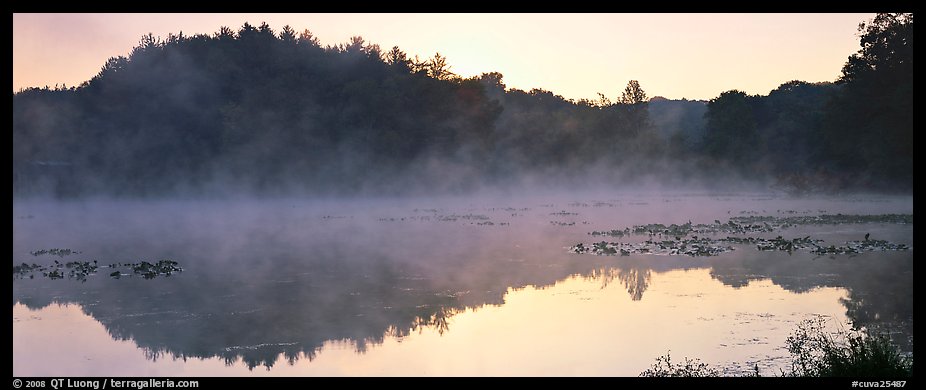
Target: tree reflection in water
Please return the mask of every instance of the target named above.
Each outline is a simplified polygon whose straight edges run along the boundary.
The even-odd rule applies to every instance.
[[[643,294],[649,287],[652,275],[652,270],[638,267],[624,268],[600,267],[591,271],[584,277],[587,279],[600,281],[602,290],[606,288],[616,279],[624,286],[633,301],[639,301],[643,298]]]
[[[547,230],[526,229],[508,234],[492,227],[424,223],[395,228],[393,224],[355,230],[349,219],[322,222],[319,229],[291,229],[284,221],[298,227],[296,217],[267,216],[269,229],[257,229],[264,215],[229,224],[224,206],[212,225],[193,217],[187,228],[141,227],[118,234],[102,223],[74,233],[82,251],[97,248],[101,259],[117,257],[110,253],[163,253],[182,261],[183,274],[149,281],[133,278],[114,280],[99,274],[83,283],[70,280],[13,280],[13,301],[37,310],[53,303],[74,303],[104,326],[114,340],[132,340],[151,359],[223,358],[228,364],[243,362],[249,367],[272,367],[281,355],[291,364],[300,359],[312,360],[327,343],[342,343],[360,353],[390,337],[402,338],[429,328],[441,335],[451,332],[451,318],[458,313],[488,305],[504,305],[507,291],[533,285],[542,290],[574,275],[599,282],[604,289],[616,279],[634,302],[645,300],[655,274],[692,268],[709,269],[712,278],[734,289],[765,278],[791,292],[802,292],[821,287],[844,287],[848,293],[842,304],[856,327],[890,327],[900,339],[912,337],[912,251],[871,253],[832,259],[773,252],[737,250],[721,256],[695,259],[669,256],[581,256],[567,253],[563,248],[572,238],[550,238]],[[90,216],[79,213],[67,221],[68,212],[43,224],[36,218],[34,228],[17,227],[14,238],[40,237],[40,233],[54,230],[62,217],[66,226],[77,226]],[[909,225],[897,233],[913,236]],[[160,235],[161,242],[145,238]],[[328,226],[344,223],[340,230]],[[450,234],[460,240],[446,240]]]
[[[645,261],[629,259],[607,265],[588,263],[542,275],[529,272],[537,267],[507,268],[507,279],[472,279],[449,286],[431,277],[407,277],[407,268],[377,262],[374,273],[365,266],[316,267],[315,274],[292,276],[293,283],[241,283],[242,278],[219,273],[190,278],[191,272],[155,283],[139,280],[112,281],[99,278],[83,283],[39,281],[14,281],[14,303],[21,302],[31,308],[40,308],[55,302],[80,304],[85,312],[100,321],[115,340],[133,340],[152,361],[168,357],[180,359],[220,357],[229,365],[241,361],[251,368],[262,366],[270,369],[281,355],[291,364],[300,359],[312,360],[327,342],[347,343],[358,353],[365,353],[370,345],[382,344],[386,337],[401,338],[433,328],[440,336],[450,331],[450,318],[468,309],[503,302],[506,290],[531,285],[542,289],[572,275],[599,282],[604,289],[617,280],[633,301],[642,301],[654,274],[690,267],[663,261],[647,267]],[[754,280],[769,279],[787,290],[800,293],[820,286],[845,287],[849,293],[841,302],[856,327],[878,327],[894,332],[895,342],[912,348],[912,268],[912,255],[905,253],[859,256],[849,261],[825,259],[813,261],[773,253],[740,261],[720,260],[705,264],[715,279],[736,289]],[[229,295],[223,299],[209,299],[202,294],[213,295]],[[78,293],[89,286],[97,291],[87,294]],[[446,291],[467,291],[457,295]]]

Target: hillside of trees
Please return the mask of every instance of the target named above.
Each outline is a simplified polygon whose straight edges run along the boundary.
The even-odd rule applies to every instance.
[[[438,54],[429,59],[410,58],[398,47],[385,50],[358,37],[338,46],[322,46],[309,30],[298,33],[288,26],[279,31],[245,23],[238,31],[223,27],[213,35],[170,35],[164,40],[147,34],[128,55],[109,59],[96,76],[76,87],[30,88],[13,94],[13,196],[41,194],[60,196],[152,196],[180,194],[248,193],[266,195],[307,194],[399,194],[413,192],[458,192],[490,186],[522,185],[622,187],[645,183],[672,185],[723,183],[744,180],[794,193],[865,190],[912,191],[912,14],[882,14],[860,25],[860,50],[848,59],[838,80],[831,83],[786,82],[764,97],[730,90],[707,102],[649,98],[640,83],[631,80],[615,99],[572,100],[541,89],[526,91],[505,87],[503,75],[493,72],[466,79],[454,74],[448,59]]]

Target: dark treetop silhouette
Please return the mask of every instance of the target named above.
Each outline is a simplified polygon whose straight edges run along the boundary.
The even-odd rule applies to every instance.
[[[31,88],[13,94],[13,194],[51,193],[61,196],[97,194],[124,196],[242,192],[270,195],[291,193],[446,192],[473,189],[480,185],[509,185],[523,182],[572,185],[632,183],[634,179],[653,179],[667,185],[708,180],[714,183],[746,177],[763,184],[776,180],[786,190],[797,192],[860,189],[908,190],[912,188],[912,14],[882,14],[860,26],[862,49],[850,57],[836,83],[786,82],[765,97],[730,90],[707,102],[648,99],[639,82],[632,80],[614,104],[602,93],[599,100],[568,100],[549,91],[507,89],[499,72],[464,79],[454,74],[447,58],[438,54],[426,60],[408,58],[397,46],[386,51],[357,37],[342,45],[323,47],[308,29],[298,34],[288,26],[276,33],[265,23],[257,27],[245,23],[237,32],[223,26],[215,35],[170,35],[164,40],[146,34],[128,56],[110,58],[96,76],[77,87]]]

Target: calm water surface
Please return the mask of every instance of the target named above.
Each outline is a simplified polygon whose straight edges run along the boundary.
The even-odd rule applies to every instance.
[[[755,363],[769,376],[790,365],[783,341],[800,321],[816,316],[826,316],[830,328],[875,327],[889,332],[904,349],[912,350],[912,250],[817,258],[806,252],[761,252],[747,245],[714,257],[634,255],[602,256],[569,253],[570,245],[602,240],[586,233],[646,223],[707,223],[744,215],[792,215],[913,213],[912,197],[861,196],[823,199],[787,199],[765,194],[596,194],[590,195],[341,201],[306,200],[13,202],[13,263],[51,264],[55,261],[96,260],[101,264],[170,258],[182,263],[183,273],[147,280],[137,277],[110,278],[106,267],[86,279],[13,278],[13,374],[24,375],[637,375],[661,355],[697,357],[732,374],[750,370]],[[810,235],[836,245],[870,236],[913,246],[913,224],[801,225],[755,236],[795,238]],[[29,251],[66,247],[82,253],[68,256],[32,256]],[[646,235],[604,239],[611,241],[644,241]]]

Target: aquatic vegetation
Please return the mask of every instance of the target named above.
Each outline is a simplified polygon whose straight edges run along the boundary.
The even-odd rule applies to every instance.
[[[43,272],[43,275],[52,280],[64,278],[64,274],[59,270],[58,269],[54,269],[54,270],[46,272]]]
[[[458,220],[473,221],[489,221],[490,217],[480,214],[474,214],[468,213],[470,214],[457,215],[459,214],[443,215],[437,216],[436,219],[437,221],[448,222],[454,222]]]
[[[54,248],[50,249],[45,249],[33,251],[29,252],[32,256],[51,255],[62,257],[74,254],[80,254],[81,252],[70,249],[64,248]]]
[[[438,222],[477,221],[487,222],[491,219],[488,215],[470,213],[464,214],[448,214],[444,215],[440,214],[436,214],[437,210],[435,209],[427,209],[425,210],[415,209],[415,212],[424,211],[435,213],[424,215],[414,215],[406,217],[381,217],[377,218],[377,222],[430,222],[434,221]],[[510,216],[517,216],[517,214],[515,213]],[[488,225],[485,223],[481,223],[481,225]],[[496,223],[488,224],[489,226]]]
[[[648,240],[638,243],[616,242],[594,242],[590,246],[580,243],[569,248],[570,252],[582,254],[611,255],[619,254],[626,255],[633,254],[707,256],[713,256],[735,249],[729,244],[744,245],[754,245],[758,251],[785,251],[789,253],[800,250],[808,251],[818,255],[859,253],[865,251],[897,251],[910,249],[904,244],[899,244],[881,240],[848,241],[845,246],[821,246],[822,240],[809,237],[786,239],[781,236],[772,239],[752,237],[735,237],[713,238],[693,236],[685,239],[678,237],[666,240]]]
[[[603,236],[622,237],[630,234],[630,228],[626,228],[623,230],[618,230],[616,229],[608,231],[594,231],[587,234],[595,236]]]
[[[758,250],[763,251],[784,251],[791,252],[800,249],[811,249],[816,250],[820,246],[817,244],[824,241],[817,239],[812,239],[808,236],[801,238],[795,238],[790,240],[784,239],[780,236],[779,236],[771,240],[759,239],[751,240],[755,242]]]
[[[151,279],[160,275],[169,276],[174,272],[181,272],[182,270],[176,261],[168,260],[161,260],[156,263],[151,263],[144,261],[130,265],[135,275],[140,275],[146,279]]]
[[[53,265],[49,266],[45,266],[33,263],[31,264],[24,263],[13,266],[13,274],[14,278],[22,279],[27,276],[32,280],[35,273],[40,273],[44,276],[50,279],[61,279],[65,277],[81,280],[85,279],[89,275],[95,273],[98,267],[97,261],[77,261],[62,263],[55,261]]]
[[[17,279],[23,279],[27,277],[32,280],[37,273],[51,280],[67,278],[85,281],[87,277],[96,274],[99,268],[109,268],[113,269],[122,268],[131,269],[131,273],[124,273],[118,270],[112,272],[108,275],[115,278],[127,275],[138,275],[148,280],[160,276],[169,276],[173,273],[183,271],[178,262],[164,259],[154,263],[143,261],[136,263],[115,263],[107,265],[100,265],[97,260],[89,261],[75,261],[64,263],[56,261],[50,266],[24,263],[13,266],[13,277]]]
[[[528,211],[531,209],[527,207],[520,208],[508,207],[501,208],[491,207],[493,208],[489,208],[485,210],[489,212],[503,211],[511,213],[524,212]]]
[[[33,264],[22,263],[21,265],[13,265],[13,278],[22,278],[27,275],[28,275],[32,278],[31,274],[35,271],[42,271],[43,267],[39,265],[33,263]]]
[[[88,275],[95,273],[98,268],[97,261],[95,260],[92,262],[87,261],[81,262],[69,262],[64,265],[68,270],[68,277],[77,279],[81,280],[85,280]]]
[[[783,228],[800,225],[827,225],[850,224],[880,223],[895,224],[913,224],[913,214],[885,214],[865,215],[843,214],[822,214],[813,216],[808,215],[785,217],[761,216],[744,216],[731,218],[731,221],[742,224],[757,223],[762,222],[778,228]]]
[[[867,239],[862,241],[849,241],[843,246],[818,246],[812,250],[812,253],[820,255],[837,254],[853,254],[870,251],[902,251],[909,250],[909,247],[904,244],[892,243],[885,240],[871,240]]]
[[[690,221],[681,225],[674,224],[666,225],[659,223],[632,226],[621,229],[614,229],[607,231],[593,231],[588,234],[595,236],[599,235],[606,236],[622,237],[627,235],[634,234],[640,235],[647,234],[653,236],[683,237],[692,234],[742,234],[768,232],[773,232],[775,228],[767,224],[743,224],[732,221],[725,223],[715,220],[713,224],[694,224]]]
[[[470,225],[483,226],[510,226],[510,222],[497,222],[485,221],[483,222],[470,222]]]
[[[839,214],[831,215],[824,214],[813,216],[794,216],[785,217],[750,215],[732,217],[726,223],[716,220],[710,224],[694,224],[689,220],[685,225],[653,223],[603,231],[592,231],[589,235],[622,237],[630,234],[658,236],[675,236],[682,237],[692,234],[748,234],[773,232],[795,226],[804,225],[828,225],[878,223],[901,224],[913,224],[913,214],[850,215]]]
[[[625,231],[637,234],[661,235],[674,236],[685,236],[693,232],[698,232],[700,233],[708,231],[709,228],[714,228],[717,232],[721,230],[722,225],[717,221],[716,225],[694,225],[689,221],[688,223],[681,225],[672,224],[667,226],[663,224],[656,224],[636,225],[631,228],[625,228]]]
[[[581,254],[612,255],[648,254],[653,255],[685,255],[694,257],[701,256],[714,256],[726,252],[734,250],[732,246],[724,245],[724,240],[715,240],[707,238],[692,238],[690,239],[657,241],[649,240],[639,243],[617,242],[607,242],[603,241],[592,243],[590,247],[580,243],[569,248],[570,252]]]
[[[813,213],[813,210],[792,210],[790,209],[782,210],[779,209],[775,211],[780,214],[809,214]],[[818,210],[819,213],[824,214],[826,210]]]

